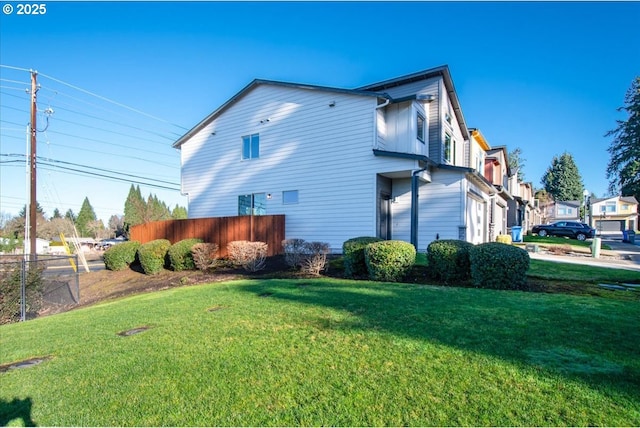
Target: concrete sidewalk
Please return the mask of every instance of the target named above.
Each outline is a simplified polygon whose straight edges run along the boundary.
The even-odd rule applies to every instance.
[[[529,254],[532,259],[544,260],[548,261],[579,264],[593,266],[631,270],[640,272],[640,245],[627,243],[622,242],[622,235],[619,236],[615,235],[605,235],[601,237],[602,243],[610,246],[612,250],[601,250],[601,255],[617,255],[624,258],[623,260],[604,257],[599,258],[566,256],[536,253],[530,252]]]

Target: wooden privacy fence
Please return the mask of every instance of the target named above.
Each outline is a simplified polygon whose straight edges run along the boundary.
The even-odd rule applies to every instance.
[[[144,243],[157,239],[168,239],[172,244],[187,238],[198,238],[209,243],[215,243],[219,245],[219,256],[224,258],[227,254],[227,246],[229,242],[241,240],[252,241],[259,241],[268,243],[268,256],[283,254],[282,242],[285,238],[285,215],[265,215],[263,216],[241,216],[204,218],[158,221],[132,226],[130,230],[130,240],[135,240]]]

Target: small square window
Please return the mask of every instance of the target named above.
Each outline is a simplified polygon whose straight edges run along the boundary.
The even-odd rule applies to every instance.
[[[416,130],[417,128],[417,136],[416,134],[417,139],[424,143],[425,139],[425,117],[419,113],[417,115]]]
[[[297,204],[298,202],[298,190],[294,190],[290,191],[283,191],[282,197],[283,203],[284,204]]]

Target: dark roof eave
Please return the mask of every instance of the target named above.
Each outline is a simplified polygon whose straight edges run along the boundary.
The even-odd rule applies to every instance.
[[[412,160],[417,160],[423,162],[429,166],[437,166],[437,164],[427,156],[409,153],[402,152],[384,151],[386,150],[372,149],[375,156],[391,157]]]

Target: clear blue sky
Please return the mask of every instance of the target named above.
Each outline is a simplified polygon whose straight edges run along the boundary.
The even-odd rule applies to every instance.
[[[351,88],[445,64],[449,65],[468,126],[479,128],[492,146],[521,147],[525,160],[524,177],[536,187],[554,155],[571,152],[588,190],[602,197],[607,190],[606,169],[610,139],[603,135],[625,117],[618,110],[634,77],[640,74],[640,3],[636,2],[300,2],[187,2],[47,2],[45,15],[17,15],[18,2],[8,1],[13,8],[12,14],[0,13],[0,64],[39,72],[38,154],[50,159],[38,178],[38,200],[50,216],[54,208],[78,211],[86,195],[104,223],[113,214],[122,214],[130,182],[76,172],[88,168],[95,174],[126,179],[133,175],[169,183],[152,182],[174,189],[179,181],[179,155],[170,144],[255,78]],[[13,156],[0,156],[0,211],[16,215],[26,201],[26,172],[19,154],[25,155],[25,127],[29,121],[28,72],[0,67],[0,154]],[[188,204],[178,191],[141,185],[143,196],[152,192],[171,206]],[[46,128],[44,108],[55,110]]]

